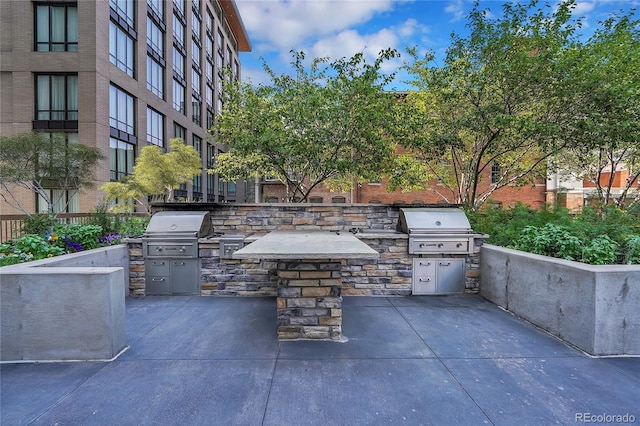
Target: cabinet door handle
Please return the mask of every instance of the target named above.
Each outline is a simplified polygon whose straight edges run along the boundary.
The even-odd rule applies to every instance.
[[[152,278],[152,281],[155,282],[162,282],[166,280],[163,278]]]
[[[431,278],[424,279],[420,278],[419,281],[422,282],[430,282],[431,280]]]

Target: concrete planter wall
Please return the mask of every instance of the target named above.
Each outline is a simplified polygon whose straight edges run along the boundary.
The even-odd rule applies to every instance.
[[[613,265],[597,266],[536,255],[490,245],[483,245],[480,255],[480,295],[498,305],[531,322],[592,355],[640,355],[640,265]]]
[[[0,291],[0,313],[2,320],[0,326],[0,361],[85,360],[106,360],[114,357],[126,347],[125,309],[125,290],[128,280],[128,251],[126,245],[118,245],[17,265],[7,266],[0,269],[1,280]]]

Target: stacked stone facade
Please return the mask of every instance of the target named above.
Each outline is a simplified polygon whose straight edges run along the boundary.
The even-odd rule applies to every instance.
[[[396,229],[400,205],[336,204],[192,204],[176,203],[156,206],[156,210],[185,210],[202,209],[211,211],[214,237],[199,240],[199,256],[201,260],[201,294],[221,296],[278,296],[278,280],[289,277],[277,277],[278,263],[272,260],[240,260],[224,258],[220,253],[220,237],[226,235],[244,235],[246,243],[250,243],[266,233],[277,230],[320,230],[346,232],[357,230],[356,236],[380,254],[378,259],[352,259],[342,260],[341,295],[377,295],[381,296],[410,295],[412,291],[412,259],[419,256],[408,254],[408,234],[391,232]],[[130,293],[135,296],[145,295],[144,272],[141,243],[135,240],[130,242],[131,277]],[[465,259],[466,265],[465,292],[474,293],[478,292],[479,274],[479,253],[482,242],[480,238],[475,240],[473,255],[453,255]],[[453,257],[449,255],[431,255],[428,257]]]

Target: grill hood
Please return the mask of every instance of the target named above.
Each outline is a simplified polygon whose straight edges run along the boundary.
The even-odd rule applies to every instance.
[[[199,238],[208,236],[212,234],[212,229],[210,213],[206,211],[163,211],[157,213],[152,216],[145,232],[144,237],[159,237],[182,236],[187,236]]]
[[[398,230],[410,234],[468,233],[472,232],[470,224],[463,210],[456,208],[448,208],[401,208],[399,213]]]

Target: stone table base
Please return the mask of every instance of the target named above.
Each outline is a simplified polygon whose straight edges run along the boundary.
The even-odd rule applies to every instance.
[[[277,336],[279,340],[318,339],[343,341],[342,330],[341,261],[321,259],[283,261],[278,263],[277,320]]]

